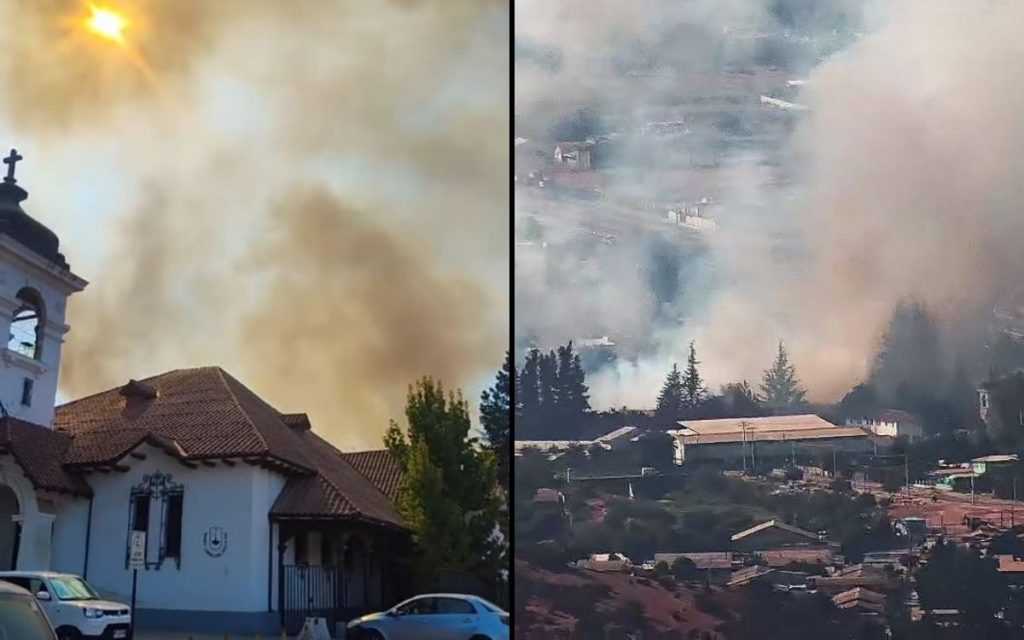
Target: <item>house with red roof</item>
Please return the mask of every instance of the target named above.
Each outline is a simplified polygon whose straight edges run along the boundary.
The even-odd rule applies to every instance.
[[[281,412],[218,366],[176,370],[123,384],[55,408],[62,341],[70,328],[65,319],[66,299],[87,287],[60,252],[57,236],[22,210],[27,194],[14,179],[14,165],[21,158],[12,150],[7,175],[0,187],[0,321],[10,333],[0,369],[0,570],[55,570],[83,575],[102,594],[128,601],[137,568],[136,624],[146,628],[277,634],[284,625],[295,631],[308,614],[326,617],[330,626],[361,612],[389,606],[409,593],[409,529],[394,505],[402,471],[388,450],[344,453],[319,436],[306,414]],[[144,533],[144,547],[135,567],[130,563],[129,540]]]

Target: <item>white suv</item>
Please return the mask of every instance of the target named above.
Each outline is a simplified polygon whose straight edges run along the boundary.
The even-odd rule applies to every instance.
[[[131,624],[131,612],[128,605],[100,599],[99,595],[80,576],[54,572],[6,571],[0,573],[1,580],[20,586],[35,595],[54,628],[60,640],[100,639],[105,640],[123,640],[128,637]]]

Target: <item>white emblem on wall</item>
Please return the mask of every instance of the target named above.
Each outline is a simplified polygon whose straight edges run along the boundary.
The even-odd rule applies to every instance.
[[[216,526],[212,526],[203,536],[204,551],[211,557],[219,557],[225,553],[227,544],[227,536],[225,531],[220,527]]]

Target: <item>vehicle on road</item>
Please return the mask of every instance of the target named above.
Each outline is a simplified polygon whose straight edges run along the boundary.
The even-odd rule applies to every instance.
[[[13,584],[30,592],[43,610],[53,627],[59,640],[84,640],[88,639],[127,640],[131,624],[131,611],[128,605],[102,599],[86,581],[74,574],[43,571],[0,571],[0,580]]]
[[[496,605],[480,597],[462,594],[438,593],[415,596],[386,611],[363,616],[348,623],[347,637],[362,640],[507,640],[510,636],[509,629],[509,614]]]
[[[13,584],[0,582],[0,640],[56,640],[57,636],[39,604],[30,592]]]

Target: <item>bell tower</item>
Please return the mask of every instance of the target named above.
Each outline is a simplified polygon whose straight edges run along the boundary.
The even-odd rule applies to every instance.
[[[65,324],[66,304],[70,295],[84,289],[87,282],[72,273],[64,256],[59,251],[59,238],[51,230],[28,215],[20,206],[29,194],[18,185],[15,177],[16,165],[22,158],[13,148],[3,162],[6,166],[6,175],[0,185],[0,337],[7,337],[0,345],[0,412],[32,423],[51,427],[54,414],[62,344],[69,327]]]

